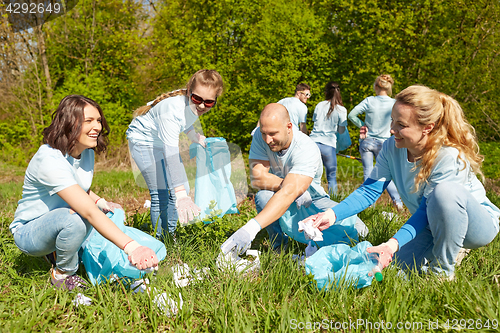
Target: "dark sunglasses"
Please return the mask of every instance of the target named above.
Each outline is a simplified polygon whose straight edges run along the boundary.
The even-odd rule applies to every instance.
[[[193,93],[192,92],[190,98],[193,103],[198,105],[203,104],[208,108],[209,108],[213,107],[216,103],[216,100],[205,100],[199,96]]]

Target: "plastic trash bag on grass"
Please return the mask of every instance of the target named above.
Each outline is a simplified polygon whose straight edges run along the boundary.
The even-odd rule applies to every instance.
[[[140,270],[131,265],[129,261],[126,253],[101,235],[95,229],[94,228],[80,249],[81,258],[87,272],[88,277],[93,285],[110,280],[115,274],[119,278],[126,277],[134,279],[141,278],[146,272]],[[156,254],[159,261],[163,260],[166,255],[166,249],[163,243],[151,236],[137,229],[130,227],[124,225],[125,217],[125,211],[116,208],[114,213],[108,213],[107,215],[118,227],[122,231],[140,244],[151,248]]]
[[[373,265],[367,258],[366,249],[372,246],[370,242],[364,241],[351,248],[348,245],[340,244],[322,247],[314,254],[305,260],[306,273],[313,275],[319,289],[331,290],[342,285],[353,285],[359,289],[371,285],[374,276],[368,276],[371,272]]]

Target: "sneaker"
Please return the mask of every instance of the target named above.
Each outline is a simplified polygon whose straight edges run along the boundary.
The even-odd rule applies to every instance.
[[[80,277],[76,275],[70,275],[63,279],[56,279],[55,276],[55,270],[53,267],[50,272],[51,278],[51,284],[57,289],[69,290],[70,291],[76,288],[87,289],[88,287],[88,283]]]
[[[53,267],[56,267],[56,251],[53,252],[46,255],[42,257]]]

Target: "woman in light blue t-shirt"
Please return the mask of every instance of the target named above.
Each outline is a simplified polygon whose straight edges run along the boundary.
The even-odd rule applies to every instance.
[[[376,95],[368,97],[361,102],[350,112],[348,117],[356,126],[360,128],[360,144],[359,149],[363,166],[364,176],[364,181],[369,177],[373,169],[373,164],[379,153],[385,140],[390,137],[390,116],[395,100],[388,96],[392,95],[392,86],[394,82],[390,75],[385,74],[377,77],[374,83],[374,88]],[[395,186],[392,182],[387,188],[387,190],[396,208],[403,209],[401,199]],[[365,115],[365,122],[357,117],[364,113]]]
[[[342,134],[346,130],[347,122],[347,111],[342,102],[339,84],[333,81],[329,81],[325,87],[325,100],[321,102],[316,106],[313,117],[314,125],[310,138],[316,143],[320,150],[323,163],[326,169],[326,174],[328,182],[328,189],[330,194],[337,194],[337,188],[336,175],[337,165],[336,150],[337,144],[336,133]]]
[[[119,229],[104,213],[111,211],[122,206],[107,201],[90,190],[94,171],[94,151],[101,152],[106,149],[109,129],[100,106],[95,101],[80,95],[70,95],[63,99],[54,113],[51,124],[43,131],[44,143],[30,161],[25,176],[22,198],[19,202],[14,219],[10,226],[16,245],[22,252],[34,256],[43,256],[52,264],[51,281],[55,287],[71,290],[78,287],[84,287],[87,283],[75,274],[79,265],[78,251],[93,227],[103,236],[127,253],[130,263],[140,269],[157,266],[158,262],[155,252],[133,240]]]
[[[151,198],[151,222],[157,238],[162,239],[167,233],[174,234],[178,219],[183,226],[200,214],[200,209],[187,194],[189,193],[188,181],[179,151],[179,136],[182,131],[194,142],[205,146],[205,137],[194,130],[193,124],[201,115],[209,111],[215,104],[223,89],[223,81],[218,71],[202,69],[192,76],[184,89],[178,90],[163,94],[147,105],[139,108],[134,113],[134,118],[126,133],[132,158],[137,165],[148,187]]]
[[[475,175],[483,177],[481,170],[482,158],[472,126],[468,123],[458,102],[449,96],[424,86],[411,86],[398,93],[392,112],[391,132],[393,136],[385,142],[377,160],[374,170],[366,181],[348,197],[332,209],[312,217],[315,226],[322,230],[347,217],[362,211],[378,199],[392,179],[412,216],[400,230],[387,242],[366,250],[380,254],[380,261],[385,268],[396,254],[398,264],[405,268],[440,274],[449,279],[453,279],[455,267],[460,260],[461,249],[475,249],[489,244],[496,236],[499,230],[500,211],[486,196],[485,188]]]

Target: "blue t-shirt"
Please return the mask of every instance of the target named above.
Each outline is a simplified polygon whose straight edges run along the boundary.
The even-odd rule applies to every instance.
[[[336,135],[339,126],[347,127],[347,112],[346,108],[340,105],[336,105],[329,118],[326,117],[331,105],[330,101],[325,100],[321,102],[316,106],[313,117],[314,125],[312,132],[310,133],[310,137],[313,141],[336,148],[337,144]]]
[[[94,151],[91,149],[85,149],[82,153],[80,159],[75,159],[67,154],[63,155],[60,150],[52,148],[47,144],[41,146],[30,162],[26,170],[23,188],[22,198],[18,203],[14,219],[10,226],[11,233],[14,233],[17,227],[43,215],[57,208],[69,208],[69,205],[60,197],[56,194],[60,191],[73,185],[77,184],[86,192],[89,190],[92,183],[94,168]]]
[[[321,185],[321,179],[323,168],[320,151],[316,144],[310,138],[295,127],[292,127],[293,131],[293,138],[291,143],[285,154],[281,156],[271,150],[262,137],[259,126],[253,137],[249,155],[249,159],[254,160],[262,160],[270,162],[270,172],[275,175],[284,179],[288,173],[303,175],[313,178],[312,182],[308,189],[313,199],[328,196]]]
[[[190,128],[198,118],[193,112],[185,95],[179,95],[164,99],[152,108],[145,114],[134,118],[126,132],[127,139],[135,143],[139,143],[156,147],[170,146],[171,147],[178,147],[179,143],[179,136],[181,132]]]
[[[288,111],[290,119],[293,125],[297,126],[297,128],[300,128],[300,123],[306,123],[307,119],[307,106],[296,97],[290,97],[281,99],[278,103],[284,106]]]
[[[370,96],[365,99],[354,108],[349,114],[349,119],[358,127],[367,126],[368,130],[367,137],[385,140],[391,136],[390,132],[391,116],[392,108],[396,100],[388,96]],[[357,116],[362,114],[365,113],[365,121],[360,120]]]

